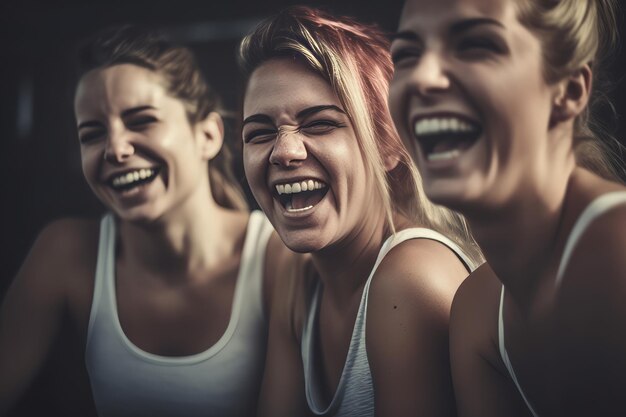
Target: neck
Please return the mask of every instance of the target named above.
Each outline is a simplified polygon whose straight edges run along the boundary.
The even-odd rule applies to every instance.
[[[465,213],[474,236],[491,268],[520,307],[529,306],[540,288],[555,276],[561,250],[565,200],[574,167],[573,159],[569,168],[536,176],[535,181],[526,181],[524,187],[519,187],[505,203],[482,208],[471,213]]]
[[[196,192],[180,206],[150,224],[142,224],[120,221],[119,225],[120,259],[121,259],[155,275],[176,279],[191,279],[195,276],[205,276],[201,272],[213,267],[234,252],[240,243],[237,234],[233,230],[236,213],[221,207],[214,201],[210,192]]]
[[[312,254],[312,260],[323,284],[325,295],[332,299],[338,305],[344,304],[356,294],[360,294],[363,287],[374,265],[381,247],[388,234],[386,230],[384,212],[378,216],[373,216],[369,219],[359,223],[357,229],[341,241]]]

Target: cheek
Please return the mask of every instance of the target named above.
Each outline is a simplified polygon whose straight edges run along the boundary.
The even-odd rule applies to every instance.
[[[265,153],[258,149],[253,149],[249,147],[251,145],[244,145],[243,152],[243,165],[245,174],[248,182],[254,189],[254,191],[263,185],[265,177],[264,173],[267,168],[267,158],[264,157]]]
[[[81,159],[81,165],[83,173],[88,182],[92,182],[97,174],[97,168],[99,163],[99,159],[103,158],[102,153],[97,151],[92,148],[87,149],[81,149],[80,155]]]
[[[390,85],[388,102],[391,115],[396,128],[403,138],[407,135],[406,123],[409,109],[406,108],[407,87],[406,88],[403,76],[399,75],[395,75]]]

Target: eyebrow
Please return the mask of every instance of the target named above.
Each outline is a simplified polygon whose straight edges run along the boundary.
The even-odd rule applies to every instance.
[[[480,25],[493,25],[501,28],[505,28],[499,21],[489,18],[471,18],[459,21],[452,24],[450,31],[453,34],[458,34]],[[390,34],[390,42],[397,40],[418,41],[420,38],[418,34],[412,31],[406,30]]]
[[[495,19],[487,18],[471,18],[469,19],[465,19],[455,23],[451,27],[450,32],[453,34],[457,34],[468,30],[481,25],[490,25],[499,27],[504,28],[503,24]]]
[[[331,110],[343,114],[347,114],[344,110],[335,105],[319,105],[306,108],[300,111],[296,115],[296,119],[302,119],[314,114],[327,110]],[[272,119],[268,116],[264,114],[254,114],[244,119],[242,126],[250,123],[273,124]]]
[[[141,112],[145,110],[156,110],[156,108],[152,106],[148,105],[142,105],[144,106],[139,106],[124,110],[121,114],[122,117],[127,117]],[[83,122],[79,123],[77,129],[79,130],[83,128],[89,128],[100,127],[103,125],[99,121],[93,120]]]
[[[156,108],[150,105],[142,105],[144,106],[139,106],[128,109],[123,111],[121,114],[122,117],[126,117],[143,111],[146,110],[156,110]]]

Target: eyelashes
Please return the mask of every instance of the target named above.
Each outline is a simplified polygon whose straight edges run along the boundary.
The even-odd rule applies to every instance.
[[[339,128],[346,127],[347,124],[336,121],[323,119],[313,121],[300,126],[293,130],[294,132],[310,136],[320,136],[328,134]],[[244,135],[244,143],[262,143],[274,139],[278,134],[278,129],[272,128],[273,129],[264,128],[260,129],[256,129]]]
[[[412,47],[405,47],[393,52],[392,53],[391,58],[394,65],[398,66],[412,59],[418,59],[422,54],[422,48]]]
[[[99,129],[97,130],[93,130],[88,132],[81,135],[79,135],[79,139],[80,143],[85,144],[93,141],[99,138],[105,134],[107,132],[103,129]]]

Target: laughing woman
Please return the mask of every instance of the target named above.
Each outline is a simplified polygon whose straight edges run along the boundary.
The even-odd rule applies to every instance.
[[[74,98],[83,171],[88,184],[110,212],[99,221],[70,219],[54,222],[41,233],[3,302],[0,331],[0,414],[7,410],[29,383],[43,361],[64,317],[69,317],[79,335],[99,416],[251,416],[255,411],[261,379],[266,340],[265,301],[272,262],[265,263],[267,242],[273,228],[260,212],[248,213],[235,181],[230,178],[227,159],[222,146],[224,132],[216,96],[202,78],[190,50],[173,45],[157,35],[129,27],[103,33],[85,49],[82,59],[85,68]],[[273,253],[278,255],[281,246],[270,243]]]
[[[590,129],[589,100],[595,98],[592,82],[616,29],[613,0],[439,0],[408,0],[403,11],[398,32],[391,49],[396,71],[390,95],[393,116],[402,137],[414,151],[428,197],[464,214],[489,263],[475,272],[463,283],[454,301],[451,322],[451,363],[460,416],[555,416],[624,415],[626,399],[626,188],[619,180],[619,167]]]
[[[393,72],[387,42],[377,29],[305,7],[289,8],[259,25],[241,44],[241,62],[248,80],[244,100],[243,131],[245,172],[254,195],[287,247],[297,252],[310,253],[313,267],[307,277],[285,275],[286,281],[274,285],[278,292],[272,299],[268,353],[260,403],[260,416],[326,415],[331,416],[443,416],[455,414],[448,360],[448,318],[452,296],[474,263],[455,244],[435,229],[464,242],[460,219],[422,199],[417,174],[394,128],[387,107],[388,82]]]

